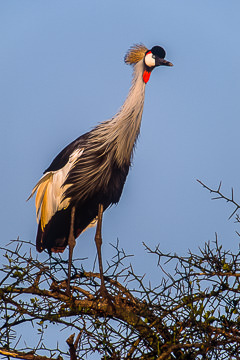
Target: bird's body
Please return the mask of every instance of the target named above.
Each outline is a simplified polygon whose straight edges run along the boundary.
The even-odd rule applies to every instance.
[[[74,204],[76,207],[74,229],[75,238],[79,236],[82,231],[91,226],[94,226],[97,220],[98,208],[99,203],[103,204],[104,210],[111,205],[119,201],[128,172],[130,163],[117,164],[116,159],[112,156],[114,151],[109,152],[108,144],[104,144],[96,151],[91,151],[94,143],[94,131],[85,134],[76,140],[63,150],[46,171],[46,179],[42,185],[44,193],[41,208],[41,216],[39,220],[39,224],[36,245],[39,252],[46,248],[51,252],[62,252],[68,244],[68,237],[70,225],[71,209]],[[56,190],[56,195],[49,200],[49,193],[53,193]],[[76,178],[81,179],[75,186],[73,185]],[[70,154],[67,160],[65,155],[69,152]],[[59,170],[58,167],[67,162]],[[46,196],[46,200],[44,203],[44,196]],[[78,191],[80,187],[83,191]],[[111,166],[108,166],[110,161]]]
[[[136,45],[130,49],[125,58],[125,62],[134,66],[133,80],[129,95],[118,113],[111,119],[97,125],[94,129],[78,138],[61,151],[51,164],[33,190],[31,196],[36,192],[36,209],[38,222],[37,245],[37,250],[41,252],[45,248],[50,252],[62,252],[68,244],[72,208],[75,207],[75,212],[73,228],[74,238],[78,237],[87,227],[94,226],[97,221],[99,205],[103,205],[103,211],[111,205],[119,202],[131,162],[134,146],[140,130],[145,94],[145,86],[154,67],[160,65],[173,65],[164,59],[165,51],[160,47],[156,46],[149,51],[144,45]]]

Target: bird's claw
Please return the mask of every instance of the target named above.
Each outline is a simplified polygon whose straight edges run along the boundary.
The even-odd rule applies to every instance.
[[[103,299],[107,301],[108,305],[113,309],[115,308],[114,301],[114,297],[110,294],[109,293],[106,288],[105,285],[101,285],[99,290],[97,291],[96,296],[97,298],[102,297]]]

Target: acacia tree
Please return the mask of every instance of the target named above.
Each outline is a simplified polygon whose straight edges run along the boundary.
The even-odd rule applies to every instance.
[[[214,241],[206,244],[197,254],[190,252],[185,257],[163,253],[159,246],[153,249],[144,244],[148,256],[152,256],[159,270],[159,283],[155,286],[148,285],[143,276],[137,276],[130,263],[129,257],[116,243],[115,255],[105,271],[105,283],[111,298],[111,302],[100,297],[99,292],[100,278],[98,273],[90,272],[76,267],[76,259],[73,265],[75,272],[71,279],[71,287],[72,293],[70,297],[66,294],[67,265],[58,255],[41,263],[31,252],[32,244],[17,240],[10,243],[8,247],[3,249],[3,265],[0,270],[1,274],[0,287],[0,314],[1,318],[0,329],[0,353],[2,357],[34,360],[69,359],[73,360],[91,358],[108,359],[239,359],[240,341],[240,307],[239,302],[240,280],[240,250],[235,254],[219,245],[217,235]],[[237,211],[240,207],[235,201],[232,194],[230,199],[221,193],[221,185],[216,191],[202,185],[220,198],[232,203],[235,207],[233,213],[239,223]],[[66,336],[67,343],[58,340]]]

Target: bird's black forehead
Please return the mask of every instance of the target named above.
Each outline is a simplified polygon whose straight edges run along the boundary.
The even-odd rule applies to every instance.
[[[162,47],[158,46],[154,46],[151,50],[152,54],[153,54],[159,57],[160,58],[165,58],[166,54],[165,50]]]

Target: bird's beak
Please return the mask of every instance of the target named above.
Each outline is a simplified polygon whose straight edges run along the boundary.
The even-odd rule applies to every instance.
[[[156,57],[155,64],[155,66],[159,66],[161,65],[168,66],[172,66],[174,65],[170,62],[162,58]]]

